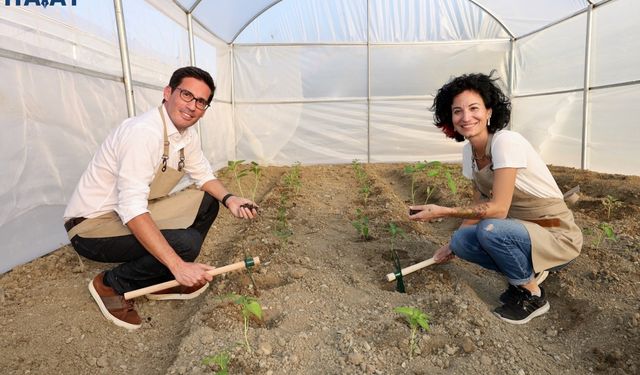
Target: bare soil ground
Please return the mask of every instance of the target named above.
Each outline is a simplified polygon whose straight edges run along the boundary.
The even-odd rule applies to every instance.
[[[210,374],[220,369],[201,363],[205,357],[226,352],[229,356],[229,374],[612,374],[640,374],[640,177],[602,174],[552,166],[553,173],[564,192],[579,184],[581,198],[573,207],[577,222],[586,236],[582,255],[567,268],[550,275],[544,284],[552,307],[549,313],[519,327],[503,323],[491,313],[507,283],[498,275],[457,259],[445,264],[428,267],[403,278],[407,293],[395,292],[396,282],[387,282],[384,276],[393,271],[389,223],[396,223],[406,234],[393,241],[404,267],[428,258],[447,240],[460,221],[448,219],[433,223],[417,223],[407,220],[411,181],[402,171],[405,164],[364,164],[372,192],[365,205],[352,165],[300,166],[301,187],[297,193],[287,181],[293,167],[266,167],[256,195],[261,208],[260,218],[251,222],[237,220],[223,209],[206,240],[199,261],[220,266],[240,261],[246,256],[260,256],[263,265],[253,270],[254,286],[246,272],[228,274],[215,279],[205,294],[192,301],[154,301],[138,298],[135,304],[144,321],[142,328],[129,332],[103,319],[86,286],[106,265],[79,259],[69,245],[0,276],[0,374]],[[447,189],[444,179],[420,177],[416,201],[424,201],[426,186],[437,187],[429,202],[459,206],[470,199],[470,186],[457,177],[459,192],[454,195]],[[245,348],[241,308],[224,297],[231,293],[256,297],[264,311],[263,321],[251,320],[247,333],[252,352]],[[410,326],[393,308],[400,306],[415,307],[430,315],[430,330],[418,332],[416,352],[409,358]],[[352,225],[358,208],[368,217],[372,239],[364,242]],[[609,223],[618,240],[602,239],[601,223]],[[229,172],[220,174],[231,191],[239,191]],[[250,174],[241,181],[246,196],[253,186]],[[609,213],[605,204],[608,195],[620,201]],[[458,177],[459,167],[447,166]]]

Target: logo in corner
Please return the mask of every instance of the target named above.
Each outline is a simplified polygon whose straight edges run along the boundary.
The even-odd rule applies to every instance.
[[[12,6],[10,5],[19,6],[30,6],[32,5],[37,6],[41,6],[46,9],[49,6],[53,6],[57,5],[62,6],[68,6],[66,5],[76,6],[77,0],[5,0],[5,6]]]

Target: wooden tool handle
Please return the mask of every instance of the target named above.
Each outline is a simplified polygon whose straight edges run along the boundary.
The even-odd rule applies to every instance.
[[[127,300],[155,292],[174,287],[181,285],[175,280],[171,280],[169,281],[153,285],[143,288],[124,293],[124,298]],[[232,271],[240,270],[246,268],[247,261],[242,261],[228,265],[208,271],[207,272],[209,275],[214,276],[226,273]],[[260,265],[260,260],[258,256],[253,258],[248,258],[253,261],[253,265]]]
[[[421,262],[402,269],[401,273],[403,276],[411,273],[431,265],[435,263],[435,261],[433,257],[431,258]],[[396,279],[396,277],[395,273],[390,273],[386,275],[386,277],[388,281],[392,281]]]

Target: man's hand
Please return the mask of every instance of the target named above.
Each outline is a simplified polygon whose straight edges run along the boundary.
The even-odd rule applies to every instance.
[[[205,264],[189,262],[182,262],[171,269],[171,271],[175,278],[181,285],[189,287],[203,284],[212,280],[213,277],[206,272],[216,268]]]
[[[451,248],[450,250],[449,243],[440,248],[434,253],[433,258],[436,263],[444,263],[454,258],[455,258],[455,254],[453,254]]]
[[[252,219],[257,217],[259,206],[252,201],[248,199],[236,196],[232,196],[227,199],[226,203],[229,210],[235,217],[247,219]]]

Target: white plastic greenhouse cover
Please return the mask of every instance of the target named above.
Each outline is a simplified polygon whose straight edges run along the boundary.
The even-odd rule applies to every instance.
[[[193,64],[212,72],[218,88],[214,104],[198,126],[205,151],[216,169],[226,165],[228,160],[253,160],[264,165],[303,163],[348,163],[355,159],[372,162],[431,160],[459,161],[461,145],[444,138],[433,125],[429,108],[437,88],[455,74],[496,71],[513,102],[512,128],[530,140],[548,163],[612,173],[640,174],[638,120],[629,111],[640,101],[640,2],[636,0],[209,0],[5,0],[0,2],[0,76],[0,123],[2,127],[0,185],[0,273],[68,243],[61,215],[82,171],[105,136],[126,117],[158,105],[170,74],[178,67]]]

